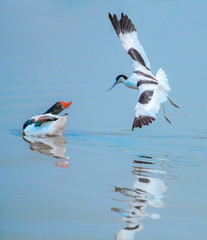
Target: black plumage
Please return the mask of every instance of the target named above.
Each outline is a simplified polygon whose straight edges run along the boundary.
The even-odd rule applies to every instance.
[[[123,33],[129,33],[135,31],[136,31],[136,29],[134,25],[128,17],[128,16],[123,14],[122,12],[121,17],[120,21],[114,13],[113,17],[110,13],[108,13],[109,19],[110,19],[113,26],[118,36],[119,36],[120,32]]]
[[[142,65],[148,70],[150,70],[146,65],[144,60],[141,55],[136,49],[132,48],[130,48],[127,53],[129,54],[134,61],[137,61]]]
[[[62,103],[60,102],[61,101],[57,102],[50,108],[43,114],[45,114],[49,113],[57,115],[58,114],[64,110]]]
[[[150,80],[139,80],[137,83],[137,87],[138,87],[143,84],[151,84],[158,85],[158,82],[157,82]]]
[[[153,91],[149,90],[147,90],[143,92],[140,96],[138,102],[142,104],[148,104],[150,102],[151,98],[153,95]]]
[[[147,116],[142,116],[142,115],[138,117],[135,117],[133,122],[132,131],[133,131],[135,127],[143,128],[141,127],[144,125],[148,125],[154,121],[155,121],[155,117]]]

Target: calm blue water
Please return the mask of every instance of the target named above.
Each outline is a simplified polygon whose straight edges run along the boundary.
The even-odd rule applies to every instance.
[[[206,199],[207,171],[206,158],[207,154],[206,103],[206,66],[205,62],[207,37],[206,28],[207,18],[205,1],[91,1],[58,1],[52,0],[18,1],[0,1],[0,27],[1,31],[0,78],[0,110],[2,114],[0,121],[0,146],[1,150],[0,165],[0,239],[19,239],[98,240],[167,239],[204,239],[207,232],[207,216]],[[133,110],[138,97],[138,93],[123,86],[117,86],[112,92],[105,92],[112,84],[118,74],[130,75],[132,71],[131,60],[124,51],[107,17],[108,11],[119,15],[122,11],[129,15],[138,29],[139,37],[149,58],[154,74],[161,67],[167,72],[172,91],[170,96],[181,108],[176,110],[168,102],[165,107],[172,124],[167,124],[160,110],[157,120],[150,126],[133,132],[130,131],[133,119]],[[58,100],[73,101],[72,107],[68,110],[69,116],[64,136],[40,138],[28,137],[23,138],[21,134],[22,125],[30,117],[47,109]]]

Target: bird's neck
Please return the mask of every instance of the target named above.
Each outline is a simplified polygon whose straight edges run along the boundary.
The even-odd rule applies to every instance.
[[[131,78],[129,78],[123,82],[125,85],[126,86],[129,88],[138,89],[137,85],[137,81],[135,81]]]

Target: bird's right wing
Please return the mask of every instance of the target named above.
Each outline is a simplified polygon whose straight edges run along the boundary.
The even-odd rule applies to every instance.
[[[115,30],[117,34],[121,41],[124,48],[131,57],[133,61],[134,65],[135,71],[139,70],[137,71],[151,72],[150,67],[150,63],[140,42],[137,35],[137,31],[134,25],[128,17],[127,15],[121,14],[121,18],[119,21],[114,13],[113,17],[110,13],[108,15]]]
[[[148,87],[144,87],[144,85],[141,85],[139,88],[140,94],[139,99],[135,107],[135,114],[133,123],[132,130],[136,127],[142,128],[143,125],[148,125],[154,121],[155,121],[156,117],[157,112],[158,113],[160,106],[160,105],[163,101],[162,97],[156,85],[154,88],[150,89]]]

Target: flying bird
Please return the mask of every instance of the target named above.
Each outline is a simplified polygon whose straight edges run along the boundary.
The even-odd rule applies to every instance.
[[[122,83],[126,86],[130,88],[139,90],[139,98],[137,103],[135,107],[135,114],[133,123],[132,128],[132,132],[136,127],[141,128],[145,125],[149,125],[151,123],[156,120],[156,115],[160,109],[160,105],[164,103],[168,99],[173,106],[179,108],[176,104],[172,102],[168,96],[168,94],[171,90],[169,85],[167,76],[164,70],[160,68],[155,76],[151,73],[150,63],[144,50],[139,40],[137,35],[137,31],[134,25],[127,15],[121,14],[120,21],[114,13],[113,17],[110,13],[108,15],[110,19],[116,33],[120,39],[123,46],[132,59],[133,61],[134,70],[132,76],[128,78],[128,77],[123,74],[117,76],[116,81],[108,91],[115,87],[117,84]],[[170,123],[172,122],[167,118],[163,104],[163,108],[165,119]]]
[[[67,120],[68,113],[67,113],[62,116],[57,115],[72,104],[71,100],[70,102],[58,101],[60,102],[57,102],[43,114],[34,116],[25,122],[23,126],[23,135],[61,135],[65,127]]]

